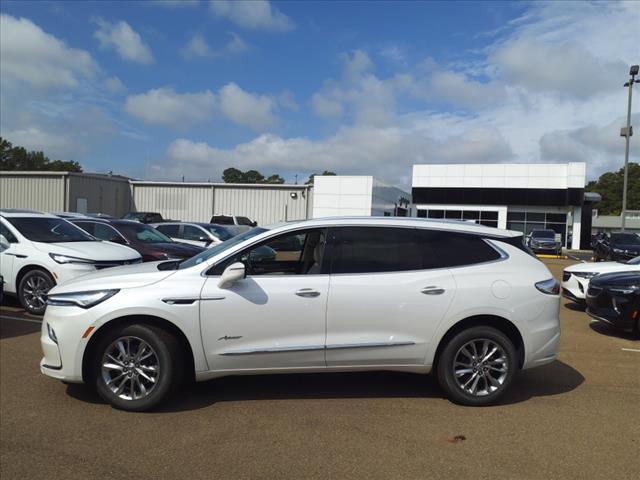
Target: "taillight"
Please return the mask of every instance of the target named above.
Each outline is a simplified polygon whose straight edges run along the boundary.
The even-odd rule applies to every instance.
[[[555,278],[551,278],[546,280],[535,283],[535,286],[540,292],[551,295],[559,295],[560,291],[560,285]]]

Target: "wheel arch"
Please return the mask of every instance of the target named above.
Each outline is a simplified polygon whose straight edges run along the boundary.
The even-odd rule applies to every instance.
[[[184,378],[189,381],[194,380],[195,376],[194,355],[193,350],[185,334],[173,323],[161,317],[149,315],[141,315],[127,315],[110,320],[98,328],[91,336],[84,351],[82,361],[82,378],[84,383],[91,384],[91,371],[93,367],[91,364],[91,360],[95,354],[95,350],[100,340],[114,328],[124,325],[143,324],[161,328],[176,338],[184,357]]]
[[[47,273],[53,280],[55,285],[57,284],[56,279],[52,272],[47,268],[41,265],[37,264],[29,264],[22,267],[18,272],[16,276],[15,287],[17,293],[19,289],[20,283],[26,274],[34,270],[41,270]]]
[[[496,315],[475,315],[461,320],[450,327],[440,341],[438,345],[434,356],[433,367],[435,369],[441,353],[444,348],[450,340],[452,338],[459,333],[469,328],[479,326],[487,326],[492,327],[500,331],[508,337],[513,343],[517,353],[519,367],[522,368],[525,356],[525,350],[524,341],[520,332],[514,323],[507,319]]]

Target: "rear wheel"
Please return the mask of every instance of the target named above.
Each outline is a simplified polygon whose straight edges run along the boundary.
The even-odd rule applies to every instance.
[[[152,408],[168,398],[181,379],[183,370],[183,357],[177,341],[172,335],[157,327],[144,324],[135,324],[118,327],[103,337],[95,349],[94,362],[94,376],[97,390],[103,399],[117,408],[130,411],[144,411]]]
[[[19,284],[18,291],[18,297],[21,304],[27,312],[36,315],[43,315],[46,308],[46,295],[51,288],[55,287],[55,282],[51,275],[44,270],[38,269],[30,271],[24,275]]]
[[[452,401],[463,405],[476,406],[490,405],[496,402],[508,388],[514,377],[517,367],[517,357],[515,347],[509,338],[497,329],[486,326],[477,326],[463,331],[451,338],[445,346],[438,360],[437,367],[437,376],[440,385]]]

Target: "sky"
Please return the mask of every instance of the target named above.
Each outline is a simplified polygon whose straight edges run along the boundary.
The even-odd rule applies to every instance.
[[[586,162],[589,179],[623,166],[625,144],[618,131],[626,122],[627,89],[623,88],[631,64],[640,64],[640,2],[454,2],[138,1],[60,2],[3,0],[0,7],[0,134],[14,144],[45,152],[52,159],[78,160],[87,172],[109,172],[150,180],[220,181],[224,168],[256,169],[265,175],[280,174],[289,182],[304,182],[309,174],[329,170],[341,174],[367,174],[405,188],[410,186],[413,163],[532,163]],[[638,161],[637,135],[631,142],[631,161]],[[639,96],[631,119],[640,129]]]

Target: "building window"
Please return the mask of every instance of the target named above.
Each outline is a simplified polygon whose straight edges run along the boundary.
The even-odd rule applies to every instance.
[[[550,229],[560,234],[562,243],[566,246],[567,218],[567,213],[535,212],[508,212],[507,217],[507,229],[523,232],[525,235],[529,235],[533,230],[542,229]]]

